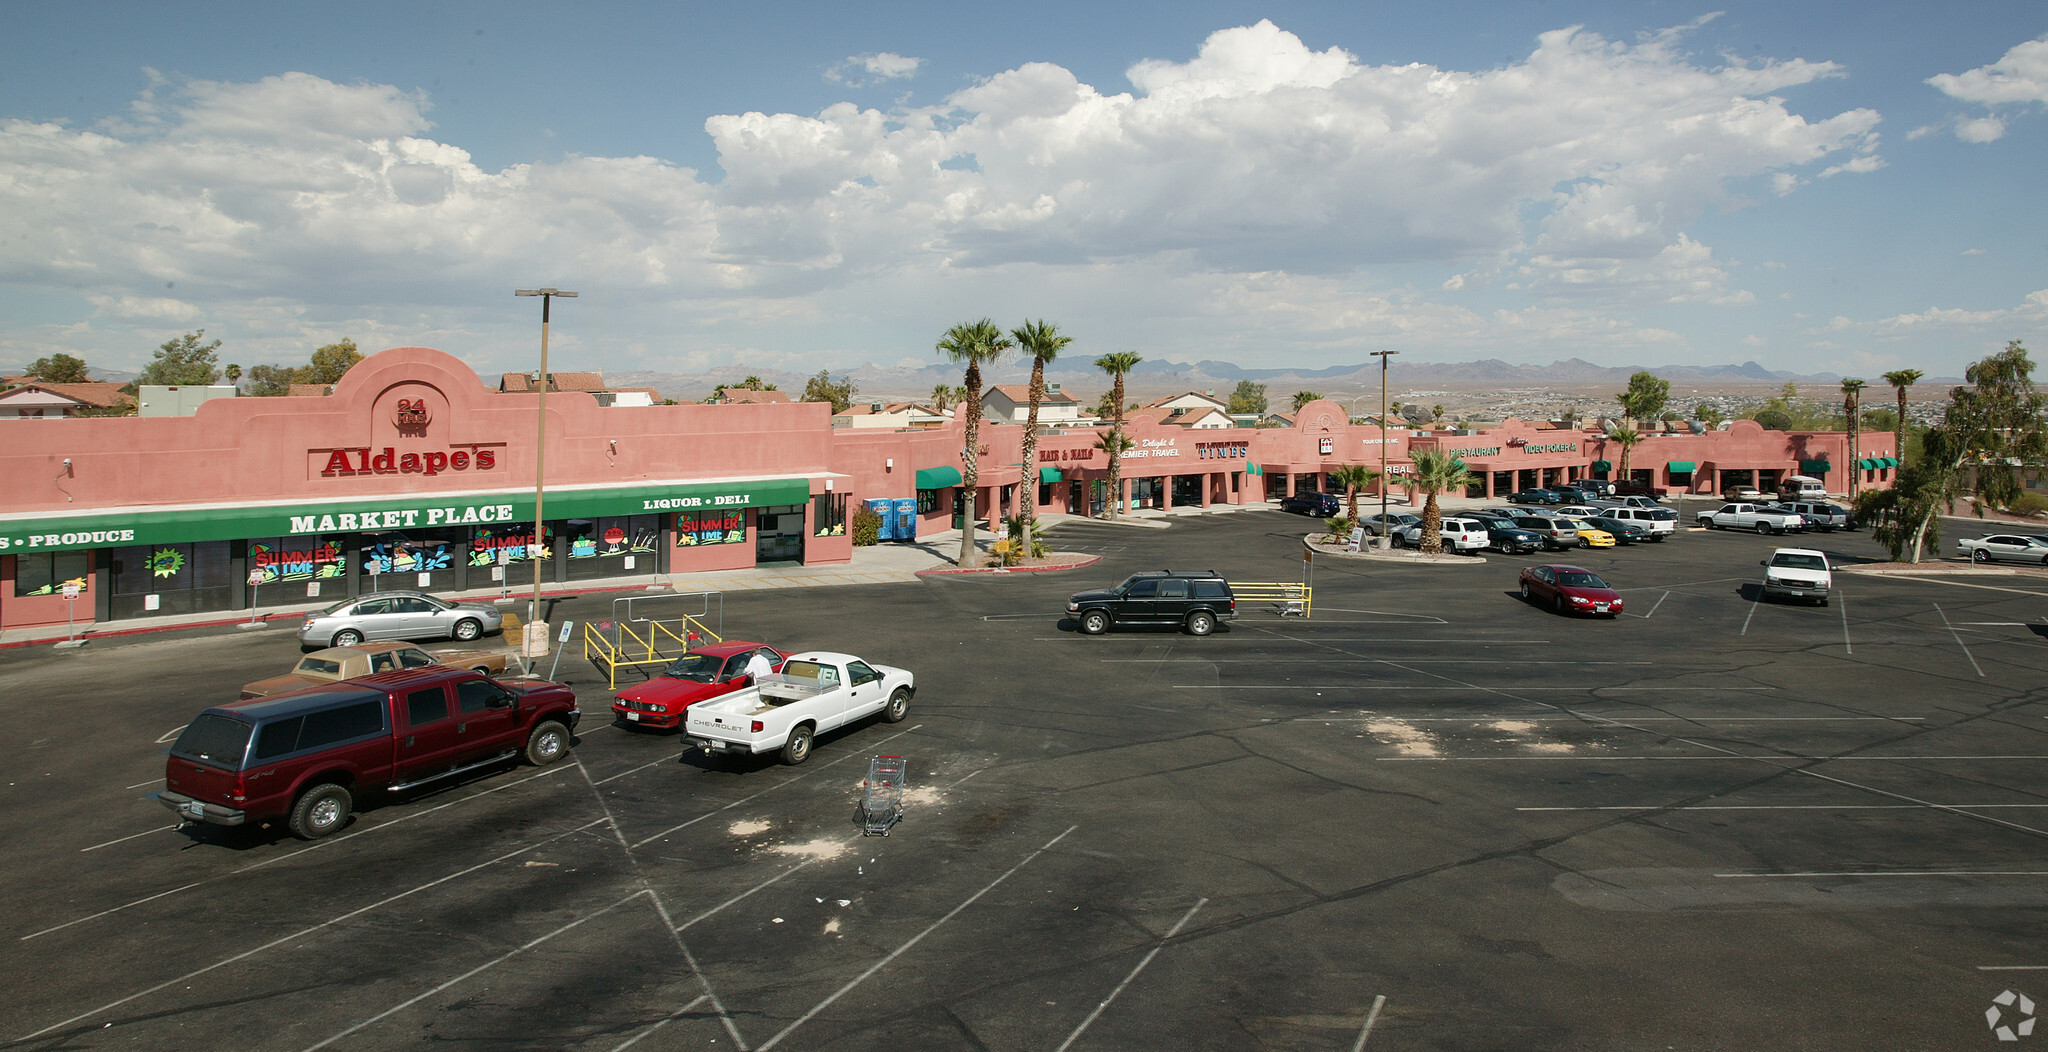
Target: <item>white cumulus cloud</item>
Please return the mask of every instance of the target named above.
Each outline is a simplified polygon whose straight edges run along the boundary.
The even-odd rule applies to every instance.
[[[913,77],[922,65],[924,59],[902,56],[889,51],[851,56],[827,69],[824,76],[827,81],[858,87],[889,80]]]
[[[2048,103],[2048,34],[2013,47],[1997,62],[1955,74],[1940,74],[1927,79],[1927,83],[1954,99],[1994,107]],[[2006,132],[2006,121],[1993,115],[1979,118],[1958,120],[1955,124],[1956,136],[1964,142],[1980,144],[1996,141]]]
[[[1128,91],[1105,91],[1048,62],[1002,70],[927,107],[884,110],[840,102],[813,114],[742,112],[705,120],[725,177],[714,182],[658,156],[582,157],[483,170],[460,144],[436,140],[424,94],[292,73],[248,83],[158,82],[127,113],[92,128],[0,119],[0,281],[85,297],[100,328],[205,321],[213,333],[299,346],[311,332],[489,346],[510,308],[478,300],[518,285],[582,286],[586,312],[602,299],[620,345],[666,348],[679,330],[719,330],[720,346],[751,348],[869,325],[885,295],[905,314],[932,306],[949,317],[968,290],[1039,312],[1057,295],[1110,321],[1132,303],[1157,311],[1149,330],[1265,348],[1320,345],[1333,315],[1359,322],[1343,339],[1442,335],[1481,341],[1489,331],[1618,345],[1673,339],[1611,312],[1635,306],[1749,302],[1731,267],[1689,230],[1707,210],[1745,207],[1745,187],[1795,193],[1815,179],[1877,169],[1877,112],[1860,108],[1812,120],[1789,109],[1784,92],[1841,72],[1828,62],[1698,63],[1675,30],[1626,45],[1574,28],[1542,34],[1525,60],[1484,71],[1366,63],[1263,22],[1213,33],[1192,58],[1135,62]],[[848,59],[844,75],[892,79],[914,74],[921,61],[884,52]],[[1386,285],[1375,268],[1436,267],[1422,292]],[[1505,295],[1492,315],[1438,299]],[[1207,296],[1257,307],[1242,316],[1211,313]],[[15,347],[61,338],[55,331],[13,336]]]

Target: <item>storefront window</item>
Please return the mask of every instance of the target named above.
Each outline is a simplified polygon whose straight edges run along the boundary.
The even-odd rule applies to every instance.
[[[846,523],[846,495],[837,493],[827,493],[813,497],[813,511],[814,531],[816,536],[840,536],[844,534]]]
[[[66,582],[78,581],[82,587],[89,586],[90,566],[90,553],[83,551],[73,552],[31,553],[16,555],[15,597],[58,595]]]
[[[453,569],[454,541],[448,537],[392,534],[368,536],[362,546],[364,572],[380,575],[388,574],[425,573]]]
[[[746,539],[745,516],[743,508],[678,514],[676,525],[676,546],[681,547],[742,542]]]
[[[534,542],[530,524],[513,524],[501,527],[478,527],[471,538],[469,566],[477,567],[497,565],[501,550],[507,562],[519,562],[529,558],[529,546]],[[556,531],[551,525],[543,530],[542,539],[543,549],[539,558],[550,559]]]
[[[338,579],[346,576],[347,570],[341,542],[339,538],[296,537],[253,540],[249,542],[249,567],[252,573],[262,573],[262,585],[289,582]]]
[[[593,519],[568,520],[564,525],[568,546],[568,574],[571,579],[590,579],[633,573],[651,573],[656,569],[655,554],[660,525],[659,516],[610,516]]]
[[[938,512],[938,504],[939,490],[921,489],[917,491],[917,511],[922,514],[928,514]]]
[[[230,541],[187,543],[114,548],[109,561],[114,585],[109,614],[114,618],[188,613],[231,609],[237,598],[230,557]]]

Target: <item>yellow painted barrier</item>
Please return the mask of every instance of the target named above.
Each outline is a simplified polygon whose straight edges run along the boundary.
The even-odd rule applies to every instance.
[[[1300,616],[1308,619],[1312,613],[1312,586],[1297,582],[1233,582],[1230,587],[1238,602],[1274,602],[1280,604],[1280,611],[1283,616]]]
[[[623,667],[668,664],[705,638],[722,643],[722,638],[697,618],[685,614],[682,618],[639,622],[646,627],[639,632],[628,622],[614,620],[610,636],[599,630],[596,624],[586,622],[584,626],[583,652],[586,660],[607,667],[608,689],[617,690],[617,671]],[[668,651],[671,641],[679,647],[672,652]]]

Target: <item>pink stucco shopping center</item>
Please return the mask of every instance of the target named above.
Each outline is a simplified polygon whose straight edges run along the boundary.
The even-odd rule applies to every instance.
[[[826,403],[604,406],[588,393],[553,393],[546,402],[544,521],[537,539],[533,525],[539,393],[494,391],[458,359],[430,348],[386,350],[359,363],[325,397],[217,398],[185,417],[30,419],[0,423],[0,628],[102,621],[337,599],[387,586],[446,592],[531,584],[536,549],[545,582],[615,581],[788,562],[828,565],[852,560],[852,514],[867,505],[890,510],[890,537],[910,539],[952,529],[962,493],[964,423],[905,430],[835,428]],[[1622,452],[1600,433],[1511,420],[1479,433],[1431,432],[1353,424],[1334,401],[1304,405],[1289,428],[1192,428],[1150,418],[1131,421],[1121,473],[1125,506],[1164,508],[1254,503],[1307,490],[1335,490],[1328,474],[1343,465],[1387,466],[1397,496],[1415,450],[1437,447],[1463,459],[1483,496],[1588,477],[1614,477]],[[1890,433],[1867,434],[1853,453],[1841,432],[1772,432],[1743,419],[1722,430],[1650,435],[1629,453],[1630,475],[1679,492],[1709,494],[1743,483],[1769,489],[1785,474],[1819,475],[1834,489],[1889,486],[1896,455]],[[1042,426],[1033,462],[1024,464],[1022,426],[985,423],[979,436],[977,518],[1013,514],[1027,498],[1042,512],[1099,513],[1111,499],[1101,428]]]

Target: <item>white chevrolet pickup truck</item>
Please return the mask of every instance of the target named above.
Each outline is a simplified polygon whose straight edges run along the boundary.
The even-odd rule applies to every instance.
[[[1765,534],[1802,531],[1806,524],[1804,518],[1796,513],[1777,510],[1750,502],[1726,503],[1719,509],[1697,513],[1698,526],[1710,529],[1732,529],[1753,530],[1760,534]]]
[[[904,720],[915,689],[914,676],[907,670],[866,662],[849,654],[813,651],[789,656],[778,674],[757,676],[755,685],[712,701],[700,702],[687,708],[686,733],[691,743],[711,755],[730,753],[760,754],[779,751],[783,764],[802,764],[809,755],[816,735],[877,713],[888,723]]]

